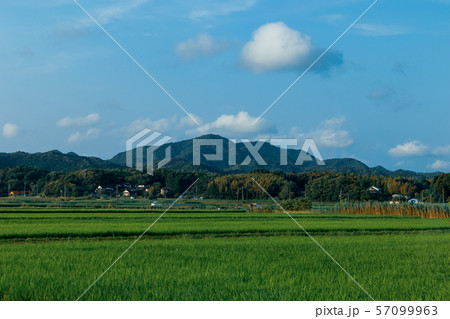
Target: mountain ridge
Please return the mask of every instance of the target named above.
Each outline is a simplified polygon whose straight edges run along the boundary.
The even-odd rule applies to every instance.
[[[389,177],[431,178],[442,173],[441,172],[421,173],[402,169],[391,171],[381,166],[370,167],[355,158],[334,158],[325,160],[325,166],[318,165],[311,155],[312,161],[305,162],[301,165],[294,165],[301,150],[287,149],[287,165],[280,165],[281,148],[264,141],[258,152],[267,165],[258,165],[243,142],[235,143],[220,135],[206,134],[195,139],[221,139],[223,146],[223,160],[208,161],[201,155],[200,165],[193,165],[193,139],[189,139],[165,144],[154,151],[155,162],[161,161],[165,156],[165,151],[170,145],[172,156],[171,161],[165,165],[163,169],[174,170],[199,171],[224,174],[245,173],[258,169],[273,171],[295,172],[299,173],[316,172],[333,172],[352,173],[364,175],[379,175]],[[117,169],[126,168],[126,152],[120,152],[107,161],[93,156],[81,156],[71,152],[65,154],[57,150],[52,150],[47,152],[31,153],[22,152],[6,153],[0,153],[0,169],[5,167],[26,166],[44,169],[50,171],[59,171],[66,172],[87,169]],[[231,142],[236,150],[236,164],[229,164],[228,159]],[[215,154],[215,146],[202,146],[202,154]],[[245,160],[248,155],[252,159],[249,165],[237,165]],[[146,154],[144,150],[144,168],[146,163]]]

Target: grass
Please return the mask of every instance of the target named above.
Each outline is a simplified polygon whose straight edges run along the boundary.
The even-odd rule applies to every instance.
[[[149,213],[143,212],[133,212],[97,213],[80,211],[75,213],[51,212],[45,213],[0,213],[0,240],[58,238],[127,237],[140,235],[162,212]],[[286,235],[305,235],[284,213],[246,213],[232,212],[212,212],[195,213],[179,212],[168,212],[147,234],[154,237],[183,236],[212,236],[221,237],[225,236]],[[294,214],[294,218],[312,234],[324,233],[331,234],[379,232],[446,231],[450,231],[450,219],[428,219],[373,216],[340,215],[334,214]]]
[[[84,296],[82,300],[369,300],[368,296],[285,215],[280,213],[204,212],[175,212],[168,213]],[[162,212],[98,212],[82,210],[72,212],[47,210],[0,212],[0,300],[75,300]],[[450,219],[425,219],[409,217],[324,214],[294,214],[297,221],[310,232],[323,247],[377,300],[448,300],[450,293],[449,277]]]
[[[334,211],[338,213],[348,214],[371,215],[398,216],[408,216],[426,218],[450,218],[450,204],[437,204],[439,203],[429,204],[392,203],[380,202],[363,202],[361,203],[344,203],[334,206]]]

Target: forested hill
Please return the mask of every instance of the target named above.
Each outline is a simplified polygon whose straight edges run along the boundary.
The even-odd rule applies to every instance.
[[[121,166],[95,157],[88,157],[80,156],[74,153],[69,153],[65,154],[56,150],[42,153],[27,153],[23,152],[7,153],[0,153],[0,168],[22,166],[44,169],[50,171],[56,171],[67,172],[93,168],[108,169],[121,168]]]
[[[229,146],[232,141],[217,135],[205,135],[198,138],[207,139],[221,139],[223,143],[223,159],[218,161],[208,161],[202,156],[200,165],[193,165],[193,139],[190,139],[163,145],[155,151],[155,162],[162,160],[165,155],[165,149],[171,145],[172,159],[163,169],[182,171],[196,171],[226,174],[241,173],[247,173],[257,169],[263,169],[269,171],[295,172],[299,173],[314,172],[333,172],[352,173],[366,175],[375,175],[391,177],[431,178],[442,173],[419,173],[403,170],[391,171],[379,166],[371,168],[360,161],[350,158],[325,160],[326,166],[317,165],[316,160],[306,162],[301,165],[294,165],[299,155],[299,150],[289,149],[287,153],[288,165],[280,165],[280,148],[265,142],[259,149],[259,153],[267,165],[259,165],[253,160],[247,165],[229,165]],[[126,168],[126,152],[121,152],[108,161],[95,157],[80,156],[74,153],[64,153],[54,150],[49,152],[29,154],[24,152],[8,153],[0,153],[0,168],[21,166],[25,166],[53,171],[70,172],[85,169],[105,169]],[[250,153],[244,143],[235,144],[236,152],[236,164],[242,163]],[[211,146],[204,146],[201,154],[210,154],[215,153],[215,148]],[[144,163],[147,157],[144,151]]]
[[[264,143],[259,150],[259,153],[266,163],[266,165],[258,165],[253,159],[249,165],[229,165],[228,159],[229,155],[229,144],[231,141],[218,135],[210,134],[198,137],[198,139],[221,139],[223,142],[223,159],[219,161],[207,161],[202,155],[201,160],[201,167],[205,170],[227,174],[238,173],[247,173],[257,169],[262,169],[270,171],[297,172],[297,173],[316,172],[333,172],[352,173],[366,175],[376,175],[393,177],[431,178],[442,173],[438,172],[432,173],[420,173],[404,170],[391,171],[379,166],[372,168],[353,158],[333,159],[324,160],[326,165],[318,165],[315,160],[306,162],[301,165],[294,165],[299,155],[300,150],[289,149],[287,152],[288,165],[280,165],[280,148],[269,143]],[[192,165],[193,153],[192,155],[193,143],[193,139],[186,140],[167,144],[154,151],[155,162],[162,160],[165,155],[165,151],[166,147],[171,146],[172,160],[163,168],[177,170],[198,170],[198,166]],[[235,145],[236,151],[236,164],[242,163],[247,156],[251,155],[244,143],[238,143]],[[115,164],[122,166],[126,164],[126,153],[122,152],[113,157],[110,161]],[[203,154],[214,154],[216,149],[212,146],[205,146],[201,148]],[[144,162],[146,158],[146,152],[144,152]]]

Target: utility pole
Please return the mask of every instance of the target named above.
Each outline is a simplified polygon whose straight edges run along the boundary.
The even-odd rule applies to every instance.
[[[26,182],[24,182],[24,197],[26,197]]]
[[[288,198],[290,201],[291,197],[291,185],[288,181]]]
[[[237,195],[236,208],[238,207],[239,199],[239,185],[237,188]]]
[[[116,184],[116,209],[118,209],[118,197],[119,199],[118,190],[118,184]]]
[[[64,188],[64,198],[68,197],[67,196],[67,186],[65,183]]]

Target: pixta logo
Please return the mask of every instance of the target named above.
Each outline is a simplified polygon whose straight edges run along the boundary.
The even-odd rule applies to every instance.
[[[126,141],[126,165],[131,168],[135,168],[143,173],[144,169],[144,150],[146,153],[146,173],[153,176],[154,168],[154,152],[161,146],[172,140],[172,137],[164,135],[162,133],[146,128],[135,135]],[[165,150],[165,158],[157,163],[158,170],[171,161],[171,146],[169,145]]]
[[[262,146],[266,143],[279,147],[280,152],[279,161],[279,166],[288,165],[288,147],[299,147],[298,140],[294,138],[285,138],[261,139],[252,142],[248,139],[241,139],[239,140],[245,147],[247,155],[242,162],[237,163],[236,145],[239,143],[237,139],[228,139],[228,146],[227,159],[224,158],[224,139],[218,138],[203,139],[195,138],[192,144],[192,164],[198,166],[203,158],[207,161],[221,161],[228,160],[228,165],[233,166],[237,165],[244,166],[248,165],[254,160],[258,165],[263,166],[267,164],[260,152]],[[154,168],[154,153],[158,148],[172,140],[172,137],[163,134],[149,129],[145,129],[126,141],[126,165],[131,168],[135,168],[143,173],[146,162],[146,172],[153,176]],[[299,166],[308,161],[316,161],[317,165],[326,165],[313,139],[306,139],[303,144],[296,159],[295,164]],[[171,161],[171,144],[165,148],[165,154],[163,159],[156,164],[158,170]],[[208,148],[209,153],[205,154],[201,149]],[[214,150],[213,154],[211,151],[212,147]]]
[[[228,165],[238,165],[245,166],[250,164],[253,158],[257,164],[263,166],[267,164],[259,152],[264,143],[268,142],[273,145],[280,147],[280,158],[279,165],[288,165],[288,146],[298,147],[298,140],[290,138],[276,138],[272,139],[260,139],[253,144],[249,139],[242,139],[240,140],[244,145],[249,154],[245,158],[241,163],[237,163],[236,147],[237,143],[237,139],[230,139],[228,145]],[[224,161],[224,143],[223,139],[193,139],[193,165],[200,165],[202,156],[208,161]],[[312,161],[316,160],[317,165],[326,165],[313,139],[306,139],[303,144],[296,160],[295,165],[301,165],[307,161]],[[202,146],[213,146],[215,149],[215,153],[211,154],[202,154]]]

